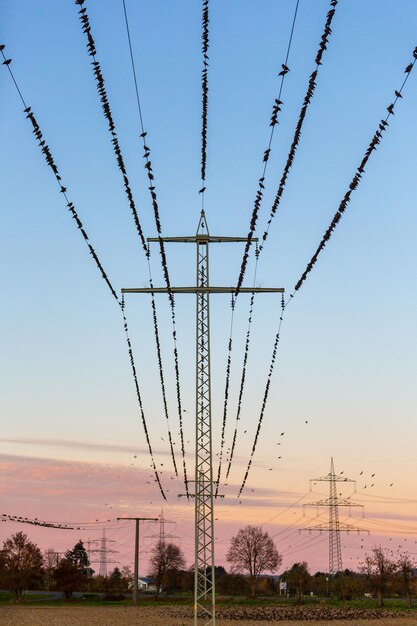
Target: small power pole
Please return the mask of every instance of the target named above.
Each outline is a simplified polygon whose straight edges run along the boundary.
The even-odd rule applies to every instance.
[[[194,496],[195,520],[194,605],[194,625],[197,626],[199,614],[203,618],[205,626],[214,626],[216,622],[215,613],[215,569],[214,546],[214,493],[212,440],[211,387],[210,350],[210,325],[209,308],[210,294],[234,294],[237,287],[214,287],[209,284],[209,245],[215,243],[247,243],[248,237],[227,237],[210,235],[204,210],[202,209],[195,236],[186,236],[159,238],[148,238],[147,242],[188,243],[196,244],[196,285],[191,287],[141,288],[122,288],[122,294],[135,293],[150,293],[196,294],[196,428],[195,477],[194,481],[195,493],[189,494],[187,485],[187,496]],[[284,288],[245,288],[241,287],[239,293],[284,293]],[[258,238],[252,238],[251,242],[257,242]]]
[[[332,577],[338,572],[342,571],[342,555],[340,533],[345,532],[350,533],[351,531],[359,533],[368,531],[359,527],[344,523],[339,522],[339,507],[349,507],[349,512],[351,507],[358,507],[363,508],[363,505],[353,502],[350,497],[346,498],[338,495],[337,488],[337,483],[349,483],[354,485],[354,492],[356,492],[356,481],[335,473],[333,457],[331,459],[330,472],[326,475],[320,478],[310,479],[310,492],[312,483],[323,482],[329,482],[329,497],[321,500],[303,505],[305,507],[327,507],[329,510],[329,519],[328,524],[324,523],[302,529],[302,531],[316,531],[329,533],[329,573]]]
[[[158,518],[136,517],[118,517],[117,520],[128,520],[135,521],[135,543],[134,566],[133,595],[133,602],[136,604],[138,600],[138,589],[139,567],[139,547],[140,521],[158,521]]]

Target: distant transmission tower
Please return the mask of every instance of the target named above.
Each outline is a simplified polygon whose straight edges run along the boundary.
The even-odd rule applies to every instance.
[[[196,294],[196,429],[195,474],[194,485],[194,493],[190,494],[187,487],[187,497],[194,497],[195,518],[194,605],[194,625],[198,625],[199,613],[202,617],[205,625],[215,625],[215,569],[214,546],[214,500],[217,496],[214,494],[212,440],[211,387],[210,349],[210,323],[209,308],[210,294],[236,294],[236,286],[219,287],[209,285],[209,244],[215,244],[236,242],[247,243],[248,237],[213,236],[209,234],[205,213],[202,211],[195,236],[190,236],[147,238],[148,243],[190,243],[196,245],[196,285],[191,287],[143,288],[124,288],[121,293],[151,293]],[[284,293],[284,288],[251,288],[241,287],[239,293]],[[258,239],[252,236],[251,240],[254,244]]]
[[[108,555],[117,553],[117,551],[112,549],[108,548],[108,543],[114,543],[115,541],[107,538],[105,532],[105,528],[103,528],[103,533],[101,539],[94,539],[88,541],[89,547],[91,543],[100,543],[100,548],[93,549],[89,548],[90,553],[95,553],[100,555],[99,560],[91,561],[95,563],[99,562],[99,576],[107,577],[108,572],[107,569],[108,564],[116,562],[108,559]]]
[[[175,524],[175,522],[170,520],[165,519],[163,509],[161,509],[161,513],[159,519],[159,532],[151,535],[147,535],[146,538],[159,539],[160,544],[165,544],[166,539],[178,539],[181,537],[167,533],[166,534],[165,527],[166,524]]]
[[[310,479],[310,492],[311,490],[311,483],[324,482],[329,482],[329,497],[321,500],[304,505],[308,507],[327,507],[329,510],[329,519],[328,523],[322,523],[314,526],[301,529],[303,531],[316,531],[329,533],[329,573],[332,577],[343,569],[340,533],[345,532],[349,533],[353,531],[358,533],[363,532],[370,532],[358,527],[344,523],[340,523],[339,518],[339,507],[359,507],[363,508],[363,505],[353,502],[350,497],[346,498],[337,493],[337,483],[353,483],[355,487],[354,492],[356,492],[356,481],[335,473],[333,457],[331,457],[330,473],[320,478]]]

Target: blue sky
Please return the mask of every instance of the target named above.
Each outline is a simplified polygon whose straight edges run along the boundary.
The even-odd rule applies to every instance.
[[[416,437],[416,205],[415,168],[417,77],[412,74],[379,149],[373,154],[361,184],[329,245],[286,315],[273,385],[251,484],[303,492],[311,473],[327,471],[331,454],[356,476],[365,465],[381,464],[380,494],[395,477],[398,498],[406,495],[417,466],[414,444]],[[2,335],[1,406],[3,438],[17,441],[2,444],[4,454],[46,456],[76,461],[131,463],[129,454],[38,446],[33,441],[62,440],[144,446],[118,313],[87,252],[35,142],[5,67],[0,73],[1,183],[0,187],[1,233]],[[258,268],[258,283],[291,290],[331,219],[395,90],[400,87],[415,44],[416,3],[411,1],[341,0],[287,187]],[[0,36],[26,100],[32,106],[89,236],[116,287],[146,285],[147,273],[109,141],[74,3],[17,1],[0,4]],[[279,87],[278,72],[284,59],[295,2],[216,1],[211,2],[207,189],[206,207],[211,233],[245,236],[269,133],[270,112]],[[194,234],[199,212],[200,114],[200,2],[127,1],[145,124],[152,153],[164,235]],[[121,0],[88,0],[87,7],[122,148],[147,237],[156,235],[146,185]],[[329,5],[323,0],[301,0],[282,98],[284,105],[273,143],[259,228],[262,232],[288,151]],[[255,430],[279,311],[273,297],[267,296],[257,302],[242,425],[249,433],[240,439],[234,482],[239,484]],[[158,384],[149,304],[140,296],[130,296],[127,308],[152,439],[160,457],[166,454],[166,433]],[[217,442],[220,428],[230,307],[221,296],[212,304],[213,418]],[[176,299],[187,438],[191,440],[194,385],[193,299]],[[236,312],[229,439],[235,411],[248,307],[242,297]],[[236,281],[241,248],[212,250],[212,283],[231,284]],[[188,284],[194,280],[194,249],[169,248],[168,259],[173,283]],[[176,421],[168,305],[161,297],[160,306],[163,347],[173,425]],[[281,460],[277,460],[275,444],[280,431],[287,432]],[[163,284],[157,253],[152,260],[154,281]],[[251,261],[246,280],[250,286],[254,269]]]

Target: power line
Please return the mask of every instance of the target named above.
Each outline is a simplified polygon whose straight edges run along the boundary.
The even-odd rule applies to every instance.
[[[154,215],[155,224],[157,229],[160,255],[164,278],[168,291],[168,296],[171,309],[172,335],[174,346],[174,365],[175,371],[177,403],[179,423],[184,480],[187,491],[188,483],[185,459],[185,452],[182,415],[182,408],[177,340],[175,305],[174,295],[172,292],[164,243],[162,237],[162,230],[156,191],[154,175],[150,156],[151,152],[146,138],[148,134],[145,130],[142,111],[136,70],[132,47],[128,15],[125,0],[122,0],[133,77],[138,111],[139,115],[144,153],[145,167],[149,182],[149,188]],[[168,422],[168,411],[166,399],[162,365],[154,294],[151,294],[155,334],[156,340],[161,383],[163,390],[163,398],[165,415]],[[176,473],[178,477],[170,429],[168,425],[171,452]],[[150,259],[150,249],[148,245],[148,264],[149,274],[151,274],[149,259]],[[150,275],[150,281],[152,287],[152,280]]]
[[[279,341],[285,306],[283,298],[281,306],[282,308],[279,320],[278,329],[275,338],[273,347],[271,361],[268,374],[259,418],[256,433],[246,471],[241,485],[237,497],[240,496],[244,488],[249,474],[257,444],[260,431],[269,394],[272,376],[277,355]]]
[[[249,350],[254,303],[255,299],[255,293],[252,293],[250,301],[249,310],[248,326],[246,336],[243,360],[242,371],[240,385],[235,423],[235,427],[233,435],[232,442],[226,474],[226,479],[229,477],[232,461],[233,460],[238,428],[238,423],[240,419],[240,415],[241,411],[243,394],[246,379],[247,363]]]
[[[260,247],[260,252],[262,251],[266,240],[268,236],[271,223],[278,209],[291,167],[292,167],[296,152],[301,136],[301,132],[309,105],[313,97],[316,86],[316,80],[319,68],[322,64],[323,54],[327,48],[327,44],[332,31],[331,26],[336,10],[338,0],[331,0],[330,5],[332,8],[328,11],[324,29],[315,59],[315,68],[311,74],[308,83],[307,91],[300,112],[293,139],[284,169],[281,178],[276,196],[270,212],[270,217],[267,223],[267,226],[262,237],[263,242]]]
[[[201,142],[201,187],[200,191],[202,200],[202,210],[204,210],[204,195],[206,187],[206,172],[207,150],[207,128],[208,106],[208,67],[209,29],[209,5],[208,0],[203,0],[202,21],[202,43],[203,65],[201,78],[202,96],[202,113]]]
[[[220,450],[219,455],[219,461],[215,495],[217,496],[218,492],[221,474],[222,461],[225,438],[225,431],[227,418],[227,414],[229,395],[231,365],[231,363],[233,336],[232,338],[233,330],[234,317],[235,299],[233,294],[232,296],[231,305],[232,311],[228,349],[225,387],[223,409],[223,415]]]
[[[402,83],[400,89],[395,91],[395,99],[387,108],[387,115],[380,122],[373,136],[362,160],[356,171],[347,191],[344,196],[333,218],[320,243],[294,288],[294,292],[298,291],[315,265],[319,255],[326,245],[344,213],[351,199],[351,195],[357,188],[361,180],[369,159],[373,151],[375,151],[381,140],[384,133],[388,126],[388,120],[394,113],[394,109],[397,102],[402,97],[402,91],[417,60],[417,46],[413,52],[413,61],[409,63],[405,69],[406,76]]]
[[[402,91],[417,60],[417,46],[413,52],[413,60],[409,63],[405,69],[406,76],[399,90],[395,92],[395,99],[387,108],[387,115],[379,124],[378,128],[373,137],[343,199],[330,225],[322,239],[316,251],[296,285],[293,292],[284,307],[283,312],[288,304],[305,281],[307,276],[314,266],[321,251],[322,251],[341,218],[349,203],[352,192],[357,188],[364,172],[364,169],[372,153],[380,142],[383,132],[387,129],[389,117],[394,114],[394,108],[397,102],[402,96]],[[328,13],[325,31],[316,59],[316,63],[320,60],[327,43],[326,32],[331,32],[329,23],[334,15],[334,9]],[[239,493],[239,496],[245,483],[250,467],[254,449],[253,447],[247,471]],[[255,438],[254,447],[256,447],[256,443],[263,415],[261,411],[260,420]],[[266,391],[269,387],[270,377],[268,377]],[[316,69],[311,76],[309,81],[313,78],[317,71]],[[334,6],[336,6],[338,0],[332,0]],[[303,108],[309,101],[307,96]],[[300,116],[299,124],[303,118]],[[268,224],[267,234],[271,220]],[[263,236],[263,242],[267,238]],[[277,198],[281,197],[277,194]],[[314,88],[311,92],[312,95]]]
[[[112,137],[111,141],[118,165],[123,177],[125,190],[133,216],[135,225],[140,239],[143,250],[147,255],[147,248],[145,239],[133,196],[117,135],[115,125],[111,111],[102,73],[100,64],[96,58],[96,46],[91,32],[91,28],[86,8],[82,6],[86,0],[75,0],[75,4],[80,6],[79,13],[79,18],[82,25],[82,29],[86,36],[87,40],[87,50],[89,55],[93,60],[92,65],[97,85],[97,89],[101,100],[103,112],[108,124],[108,130]]]
[[[81,6],[79,13],[82,26],[87,39],[87,49],[89,54],[93,59],[92,65],[97,85],[97,89],[102,103],[102,109],[108,124],[108,129],[112,137],[111,141],[118,166],[123,178],[125,191],[130,205],[136,226],[148,264],[150,284],[152,287],[152,279],[149,259],[150,253],[143,234],[127,172],[117,136],[115,123],[111,111],[100,64],[96,58],[96,45],[92,35],[91,26],[86,8],[82,6],[86,0],[75,0],[75,4]],[[167,423],[169,443],[175,474],[178,474],[169,420],[161,355],[159,333],[154,296],[151,293],[154,330],[164,410]],[[161,227],[155,189],[153,183],[154,177],[151,162],[149,158],[150,151],[145,142],[146,133],[144,131],[135,71],[134,76],[137,93],[137,99],[142,128],[141,136],[144,144],[144,156],[146,160],[145,166],[149,179],[154,212],[159,236]],[[165,279],[169,288],[169,277],[164,248],[160,241],[162,263]],[[171,308],[173,306],[173,297],[170,293]],[[129,40],[130,45],[130,35],[128,30]]]
[[[278,114],[281,110],[282,100],[281,102],[282,93],[285,77],[289,70],[288,65],[291,48],[298,12],[299,4],[299,0],[297,0],[295,6],[290,32],[285,59],[280,73],[281,79],[278,95],[274,102],[270,122],[271,129],[267,148],[264,152],[263,157],[262,175],[258,182],[258,188],[253,209],[251,223],[251,229],[248,235],[248,240],[246,244],[236,291],[236,297],[242,285],[247,263],[250,247],[252,243],[253,236],[257,221],[263,195],[266,174],[275,128],[278,123]],[[240,416],[244,386],[246,377],[246,367],[248,356],[252,321],[255,293],[253,293],[250,301],[249,310],[248,328],[246,337],[241,378],[237,411],[235,422],[235,426],[228,463],[226,474],[226,480],[229,475],[234,454],[237,433],[237,429]],[[226,420],[226,403],[222,436],[217,485],[216,490],[220,480],[222,456],[222,451],[224,443],[224,432]],[[232,338],[230,333],[229,342],[229,351],[227,365],[226,378],[230,378],[230,364],[231,360]],[[256,242],[256,250],[255,255],[256,259],[253,286],[255,286],[259,254],[258,244]]]
[[[328,38],[331,33],[331,26],[338,0],[331,0],[331,9],[327,14],[325,26],[315,59],[316,67],[310,76],[306,95],[302,105],[288,157],[281,178],[276,196],[271,211],[270,218],[263,236],[263,242],[256,254],[256,268],[258,263],[258,259],[268,235],[270,225],[279,205],[301,136],[301,132],[308,108],[314,94],[318,69],[322,62],[322,58],[328,42]],[[237,294],[242,285],[247,265],[249,251],[256,225],[263,195],[265,175],[270,152],[273,134],[279,110],[282,103],[280,99],[285,76],[289,70],[287,63],[289,56],[298,9],[298,2],[295,9],[287,52],[286,63],[282,64],[281,84],[278,98],[275,103],[271,120],[272,127],[269,145],[264,154],[264,161],[263,174],[259,181],[258,188],[248,234],[248,241],[246,245],[236,290]],[[246,376],[246,365],[248,357],[249,345],[253,308],[253,299],[250,305],[248,328],[242,371],[238,410],[232,444],[232,450],[227,473],[229,475],[235,447],[242,394]]]
[[[11,59],[6,59],[4,52],[5,45],[0,45],[0,51],[4,60],[3,63],[7,68],[24,106],[27,119],[29,119],[33,127],[33,133],[43,154],[48,165],[51,169],[60,187],[60,191],[63,195],[66,201],[67,206],[81,233],[95,262],[113,297],[116,301],[122,314],[123,320],[123,326],[127,341],[132,374],[134,378],[137,397],[139,404],[142,422],[156,480],[162,495],[166,499],[158,473],[150,441],[137,378],[136,370],[129,333],[126,316],[125,317],[123,302],[119,300],[118,296],[103,267],[92,245],[80,219],[73,203],[68,200],[67,189],[63,184],[63,180],[60,174],[49,147],[43,137],[43,134],[32,110],[27,104],[18,85],[13,73],[10,67]]]
[[[293,37],[299,6],[299,0],[297,0],[295,7],[286,54],[285,61],[282,65],[282,69],[279,74],[281,80],[278,95],[274,102],[270,122],[271,128],[268,145],[263,154],[262,176],[259,178],[257,191],[254,203],[250,224],[250,229],[248,235],[248,240],[245,247],[236,289],[237,296],[243,283],[248,260],[249,252],[256,227],[258,216],[262,201],[265,185],[265,179],[267,167],[271,151],[272,142],[276,125],[278,124],[278,114],[281,110],[283,103],[281,99],[284,82],[286,74],[290,71],[288,65],[289,58]]]

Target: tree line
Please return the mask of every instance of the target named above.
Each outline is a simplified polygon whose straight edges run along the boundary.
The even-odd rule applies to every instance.
[[[272,539],[261,527],[249,525],[239,530],[231,540],[226,559],[230,566],[229,572],[222,566],[215,566],[216,590],[219,595],[288,595],[300,603],[309,595],[321,598],[332,596],[346,601],[356,597],[372,596],[377,598],[379,607],[383,605],[384,596],[397,597],[406,597],[410,606],[417,591],[417,567],[409,553],[404,552],[395,554],[379,546],[374,547],[365,557],[357,572],[347,569],[332,576],[325,572],[310,573],[307,562],[298,562],[278,576],[274,576],[282,564],[282,557]],[[21,599],[25,590],[58,590],[69,600],[75,591],[104,592],[107,599],[123,599],[124,595],[131,587],[133,576],[130,567],[116,568],[106,577],[96,575],[90,564],[88,555],[81,539],[62,555],[50,549],[43,553],[24,533],[18,532],[4,541],[0,554],[0,587],[11,591],[17,600]],[[193,592],[194,586],[193,564],[188,569],[181,547],[159,540],[151,550],[148,575],[153,579],[156,592]]]

